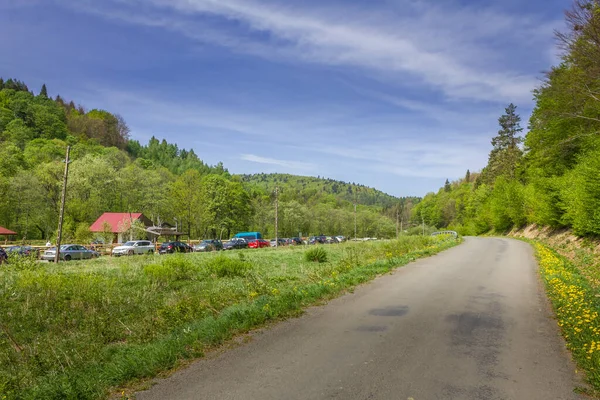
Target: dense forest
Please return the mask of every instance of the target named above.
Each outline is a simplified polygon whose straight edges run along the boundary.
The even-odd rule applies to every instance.
[[[465,177],[455,182],[449,182],[436,193],[429,193],[413,211],[413,218],[433,225],[451,227],[465,234],[479,234],[490,230],[503,231],[530,224],[559,228],[571,228],[578,236],[600,235],[600,6],[596,0],[576,0],[571,10],[566,13],[567,30],[556,34],[562,52],[561,63],[548,71],[543,82],[534,92],[535,107],[530,118],[527,133],[523,138],[521,120],[514,105],[509,105],[499,120],[500,129],[493,141],[487,166],[479,173],[473,174],[467,171]]]
[[[413,205],[419,202],[421,198],[409,197],[397,198],[369,187],[329,179],[285,174],[256,174],[240,176],[246,190],[253,194],[254,210],[266,210],[255,212],[255,226],[260,227],[262,232],[270,230],[273,213],[264,207],[271,203],[276,189],[278,193],[279,207],[279,214],[281,218],[281,233],[285,236],[297,235],[301,232],[315,232],[314,226],[321,227],[316,230],[322,232],[340,232],[347,237],[354,237],[354,204],[357,203],[357,234],[361,237],[392,237],[396,235],[397,223],[401,219],[407,226]],[[261,216],[265,224],[258,223]]]
[[[18,239],[45,239],[56,237],[66,147],[71,145],[71,152],[64,227],[65,239],[85,242],[93,239],[88,227],[104,212],[141,212],[156,223],[166,222],[177,225],[194,239],[209,237],[226,237],[239,230],[258,230],[268,237],[274,236],[275,186],[279,186],[279,235],[284,236],[318,234],[339,234],[354,236],[355,215],[353,206],[356,201],[356,224],[359,237],[388,237],[396,235],[396,217],[407,219],[411,207],[418,199],[398,199],[367,187],[325,179],[279,175],[232,176],[221,163],[215,166],[206,165],[192,150],[179,149],[177,145],[153,138],[145,145],[131,139],[128,126],[121,116],[102,110],[87,110],[58,96],[50,98],[45,84],[36,96],[22,81],[0,79],[0,225],[18,232]]]

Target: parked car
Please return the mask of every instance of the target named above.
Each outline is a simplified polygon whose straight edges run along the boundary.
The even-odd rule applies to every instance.
[[[299,237],[292,237],[290,240],[290,244],[293,245],[302,245],[303,243],[302,239]]]
[[[247,240],[247,241],[259,239],[262,239],[262,236],[260,232],[240,232],[236,234],[235,233],[234,238],[241,238]]]
[[[326,236],[322,235],[318,235],[320,236],[313,236],[309,237],[308,244],[313,245],[318,244],[322,244],[326,243]]]
[[[338,235],[340,236],[336,236],[336,238],[340,243],[345,241],[348,239],[344,236]]]
[[[257,248],[270,247],[270,242],[264,239],[254,239],[256,240],[252,240],[248,241],[248,247],[251,248]]]
[[[7,247],[6,252],[8,256],[16,255],[23,256],[31,256],[37,258],[39,257],[39,250],[30,246],[20,246],[15,246]]]
[[[325,243],[328,244],[335,244],[339,243],[338,239],[336,237],[326,236],[325,239]]]
[[[166,254],[179,252],[184,253],[192,252],[193,248],[187,244],[182,242],[176,241],[168,242],[162,243],[159,249],[159,254]]]
[[[6,251],[2,248],[0,248],[0,265],[8,262],[8,257]]]
[[[210,239],[208,240],[204,240],[201,242],[193,246],[193,251],[198,252],[216,251],[223,250],[223,245],[221,241],[216,239]]]
[[[241,249],[248,248],[248,241],[242,238],[234,238],[224,243],[223,244],[223,250]]]
[[[88,249],[83,246],[74,244],[60,245],[59,259],[66,261],[75,260],[89,259],[99,257],[100,255],[98,252]],[[56,247],[47,250],[46,249],[41,257],[41,260],[54,261],[56,253]]]
[[[139,240],[137,241],[129,241],[119,246],[115,247],[112,251],[112,255],[115,256],[142,254],[153,254],[155,250],[154,244],[152,242],[145,240]]]
[[[276,247],[278,241],[278,246],[284,246],[288,244],[287,241],[287,239],[283,238],[278,238],[277,241],[274,239],[270,240],[270,242],[269,242],[271,247]]]

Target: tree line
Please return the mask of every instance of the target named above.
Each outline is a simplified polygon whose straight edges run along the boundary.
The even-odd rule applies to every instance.
[[[534,90],[535,107],[529,120],[527,135],[523,137],[520,117],[514,105],[509,105],[499,120],[500,129],[492,141],[487,165],[478,173],[466,172],[465,177],[454,182],[448,182],[436,193],[428,193],[414,211],[412,217],[433,225],[453,228],[465,234],[479,234],[490,230],[503,231],[529,224],[536,224],[553,228],[571,228],[577,235],[600,235],[600,3],[596,0],[576,0],[572,8],[565,12],[567,30],[556,34],[562,53],[560,64],[548,71],[542,84]]]
[[[45,84],[36,96],[23,82],[14,79],[0,80],[0,225],[19,232],[19,239],[52,239],[56,234],[66,147],[71,145],[71,153],[64,226],[65,240],[88,241],[93,239],[88,227],[104,212],[141,212],[157,224],[164,222],[174,224],[193,238],[228,237],[236,231],[257,230],[268,236],[274,236],[274,187],[280,187],[279,206],[279,235],[340,234],[354,237],[356,221],[357,236],[390,237],[395,235],[395,216],[392,209],[404,201],[367,187],[326,179],[278,175],[234,176],[220,163],[213,166],[205,164],[193,150],[179,149],[177,145],[152,137],[146,145],[130,138],[130,131],[123,117],[104,110],[88,110],[58,96],[50,98]]]

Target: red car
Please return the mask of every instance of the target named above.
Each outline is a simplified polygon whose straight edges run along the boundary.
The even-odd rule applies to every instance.
[[[266,240],[262,239],[250,239],[248,242],[248,247],[251,248],[257,248],[270,247],[270,242]]]

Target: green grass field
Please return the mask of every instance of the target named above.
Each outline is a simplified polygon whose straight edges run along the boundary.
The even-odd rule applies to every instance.
[[[245,250],[236,252],[114,258],[54,264],[23,261],[0,267],[0,399],[103,399],[112,391],[135,380],[154,376],[160,372],[176,367],[181,360],[200,357],[206,349],[217,346],[237,334],[248,331],[269,321],[299,314],[304,307],[338,295],[345,290],[415,259],[434,254],[459,242],[450,238],[408,236],[395,241],[354,243],[318,247],[326,252],[318,255],[302,246],[275,249]]]

